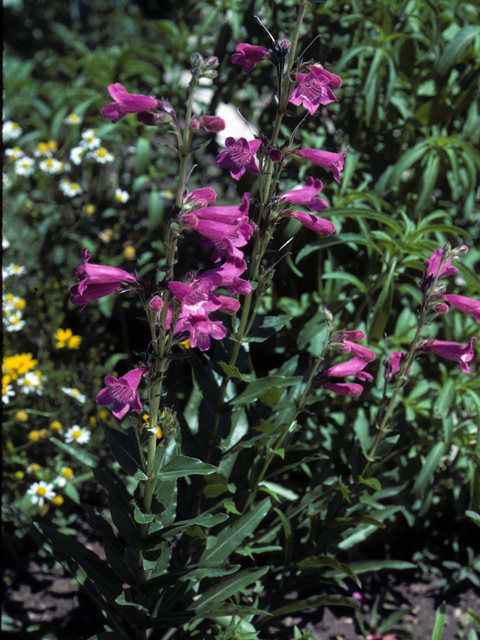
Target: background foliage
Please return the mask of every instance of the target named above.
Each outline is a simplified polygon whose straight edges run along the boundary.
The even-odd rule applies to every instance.
[[[164,481],[177,496],[162,523],[170,532],[150,551],[158,572],[157,587],[165,592],[159,628],[189,623],[181,637],[235,637],[222,629],[222,614],[232,614],[243,605],[276,612],[273,619],[257,614],[253,628],[245,626],[240,637],[280,637],[282,616],[335,602],[363,574],[385,568],[416,568],[435,573],[446,590],[468,581],[479,587],[478,562],[471,548],[474,526],[464,513],[480,509],[479,443],[480,391],[477,355],[469,378],[454,364],[425,356],[415,365],[391,434],[364,483],[355,483],[374,437],[373,424],[381,394],[386,332],[389,349],[405,350],[411,340],[420,298],[416,287],[425,258],[446,242],[471,248],[459,267],[456,293],[477,298],[480,290],[478,186],[480,10],[473,2],[352,0],[342,4],[331,1],[311,5],[299,49],[343,78],[340,100],[301,125],[298,144],[335,151],[349,145],[341,185],[327,183],[324,192],[337,233],[319,241],[292,219],[271,246],[272,261],[281,257],[277,250],[294,235],[287,258],[280,262],[262,310],[274,327],[269,340],[251,343],[240,369],[256,376],[257,384],[237,378],[229,391],[233,409],[209,460],[208,423],[227,347],[219,344],[206,355],[196,353],[173,364],[168,400],[179,418],[183,453],[219,467],[215,473]],[[81,162],[69,176],[80,184],[84,194],[69,199],[58,188],[59,177],[37,170],[27,177],[15,174],[13,163],[6,162],[5,233],[11,245],[4,253],[4,262],[25,266],[27,274],[6,279],[4,289],[27,300],[24,330],[5,334],[4,355],[32,352],[47,379],[43,396],[17,394],[5,408],[4,445],[10,453],[5,468],[6,550],[18,557],[25,542],[16,523],[33,515],[61,561],[67,561],[59,534],[74,534],[76,521],[84,512],[78,503],[98,504],[93,474],[110,495],[113,522],[126,541],[140,516],[112,511],[118,486],[112,487],[108,470],[131,472],[106,446],[100,424],[114,429],[116,420],[95,408],[92,401],[112,367],[122,375],[146,342],[133,298],[111,296],[79,312],[68,303],[67,288],[74,281],[81,248],[87,246],[96,263],[114,265],[151,279],[164,260],[164,229],[177,167],[159,132],[139,124],[132,115],[113,126],[102,119],[99,112],[108,100],[106,85],[119,81],[131,92],[166,97],[180,112],[187,95],[183,74],[194,52],[220,57],[220,76],[198,105],[212,113],[223,104],[233,104],[256,129],[268,132],[275,113],[268,66],[259,66],[246,77],[229,60],[239,41],[266,46],[267,36],[253,16],[258,15],[278,40],[289,37],[296,2],[107,2],[18,2],[5,5],[4,119],[19,122],[24,134],[12,143],[31,156],[40,141],[56,140],[56,158],[67,162],[83,131],[91,126],[115,160],[107,164]],[[302,375],[323,344],[323,304],[333,313],[337,328],[364,329],[377,356],[377,386],[370,385],[358,401],[322,395],[292,431],[280,454],[276,454],[254,510],[232,522],[251,487],[261,452],[271,453],[279,425],[287,421],[287,397],[298,391]],[[221,148],[215,138],[196,155],[202,170],[192,174],[190,188],[212,185],[224,202],[256,188],[250,175],[233,185],[214,161]],[[33,480],[51,481],[67,463],[76,473],[63,505],[39,513],[24,494]],[[436,318],[430,334],[464,343],[479,330],[473,318],[452,313]],[[83,447],[68,445],[51,433],[39,441],[28,440],[31,430],[48,429],[53,419],[65,426],[90,424],[93,439]],[[106,561],[131,585],[129,559],[114,560],[118,543],[106,519],[86,506],[89,522],[110,549]],[[182,259],[183,272],[209,266],[193,238],[185,238]],[[69,327],[83,339],[79,350],[57,350],[54,335],[59,327]],[[298,165],[284,178],[286,190],[307,178],[306,167]],[[62,386],[77,388],[90,399],[84,406],[60,392]],[[201,522],[197,517],[214,506],[231,519]],[[194,619],[189,612],[193,579],[200,584]],[[115,605],[113,594],[109,605],[129,624],[131,607]],[[179,591],[172,585],[187,563],[192,566]],[[281,132],[287,137],[300,121],[294,113]],[[221,544],[229,566],[210,561]],[[63,123],[70,112],[84,119],[77,128]],[[76,559],[82,568],[92,559],[78,547]],[[128,191],[128,203],[115,200],[116,188]],[[19,409],[28,411],[26,424],[14,419]],[[405,526],[419,544],[405,545]],[[386,541],[396,550],[390,561],[385,554]],[[106,562],[97,573],[108,581]]]

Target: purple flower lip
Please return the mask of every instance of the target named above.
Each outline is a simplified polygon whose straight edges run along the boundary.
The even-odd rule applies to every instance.
[[[217,157],[217,163],[222,167],[232,167],[230,172],[232,177],[237,180],[245,173],[246,169],[253,173],[259,173],[259,169],[255,159],[255,155],[262,142],[261,140],[254,140],[248,141],[244,138],[239,138],[237,142],[233,137],[228,137],[225,141],[226,151],[221,152]]]
[[[237,53],[232,55],[232,63],[238,65],[243,65],[243,71],[247,73],[254,68],[257,63],[268,57],[268,50],[262,47],[248,44],[249,43],[241,43],[236,46]]]
[[[133,113],[139,114],[153,110],[158,108],[160,104],[158,100],[150,97],[136,94],[129,94],[119,82],[108,86],[109,93],[115,102],[107,104],[102,110],[102,115],[106,118],[112,119],[112,123],[116,123],[128,114]],[[147,118],[147,124],[150,124],[150,120]]]
[[[132,370],[122,377],[118,378],[111,375],[105,378],[105,383],[107,387],[101,390],[97,395],[96,402],[101,405],[105,406],[113,403],[112,413],[116,417],[120,419],[124,417],[129,410],[138,411],[142,411],[142,405],[137,390],[138,385],[144,372],[149,369],[145,367],[141,367]]]
[[[308,112],[312,115],[317,111],[320,105],[326,105],[337,100],[330,86],[335,88],[341,85],[341,79],[330,72],[326,72],[320,65],[310,67],[310,73],[306,74],[300,73],[296,74],[297,87],[293,92],[289,98],[289,102],[297,106],[303,105]]]

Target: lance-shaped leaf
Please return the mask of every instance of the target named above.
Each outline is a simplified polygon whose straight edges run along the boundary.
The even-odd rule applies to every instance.
[[[107,441],[117,461],[125,472],[133,476],[142,466],[137,442],[135,438],[113,428],[104,425],[103,427]]]
[[[303,379],[299,376],[270,376],[261,378],[249,383],[245,391],[230,401],[230,404],[247,404],[258,399],[262,394],[274,387],[282,388],[292,386]]]
[[[360,609],[360,604],[356,599],[334,594],[332,595],[328,595],[312,596],[303,600],[300,600],[275,610],[270,614],[273,616],[282,616],[312,608],[316,609],[322,606],[335,606],[333,605],[351,607],[355,609]]]
[[[97,458],[86,451],[74,445],[65,443],[61,441],[54,437],[51,437],[49,440],[54,443],[57,447],[66,453],[70,455],[83,464],[89,467],[94,467],[98,465],[98,458]]]
[[[189,456],[178,455],[165,465],[154,477],[157,477],[163,480],[169,480],[192,475],[208,475],[217,472],[217,468],[214,466],[203,462],[195,458],[187,457]]]
[[[250,512],[240,518],[232,525],[225,527],[218,535],[215,543],[211,548],[204,551],[200,560],[200,564],[204,564],[207,560],[216,558],[222,560],[226,558],[235,551],[242,543],[247,536],[251,534],[269,511],[271,504],[270,498],[266,498],[261,502]]]
[[[194,609],[196,612],[206,610],[210,606],[223,601],[228,598],[234,595],[259,579],[269,571],[269,567],[264,567],[260,569],[247,569],[239,572],[219,582],[205,592],[190,605],[189,609]]]

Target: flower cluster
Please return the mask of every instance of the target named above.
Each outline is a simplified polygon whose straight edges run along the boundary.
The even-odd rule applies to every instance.
[[[23,353],[5,357],[2,364],[2,400],[4,404],[8,404],[11,398],[16,395],[16,389],[26,394],[34,393],[38,395],[43,395],[45,377],[40,370],[34,370],[39,361],[33,359],[31,352],[27,354]]]
[[[315,389],[322,388],[326,388],[340,395],[349,396],[358,396],[363,392],[363,387],[357,383],[352,383],[338,382],[333,379],[354,376],[361,381],[372,380],[372,375],[364,371],[365,367],[375,359],[375,353],[369,349],[357,343],[365,338],[365,333],[359,330],[351,331],[344,330],[334,333],[330,344],[334,348],[345,353],[352,354],[354,357],[348,361],[338,364],[318,373],[315,378],[314,385]]]

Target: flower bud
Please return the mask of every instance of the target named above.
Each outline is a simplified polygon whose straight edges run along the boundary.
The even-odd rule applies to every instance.
[[[449,307],[447,304],[438,302],[440,303],[436,303],[433,308],[434,308],[435,312],[440,314],[444,314],[448,313],[449,309]]]
[[[225,122],[222,118],[215,116],[201,116],[200,121],[201,125],[209,132],[219,132],[225,129]]]
[[[322,312],[327,322],[330,323],[333,321],[333,314],[325,307],[323,307]]]
[[[458,257],[466,255],[468,253],[469,249],[466,245],[460,245],[452,250],[451,252],[453,257]]]
[[[282,152],[278,149],[274,148],[269,150],[269,157],[272,162],[280,162],[282,158]]]
[[[151,310],[158,313],[160,312],[163,306],[163,302],[160,296],[156,295],[150,300],[149,305]]]
[[[199,121],[195,119],[192,119],[189,123],[189,129],[192,131],[196,131],[199,129],[200,125]]]

